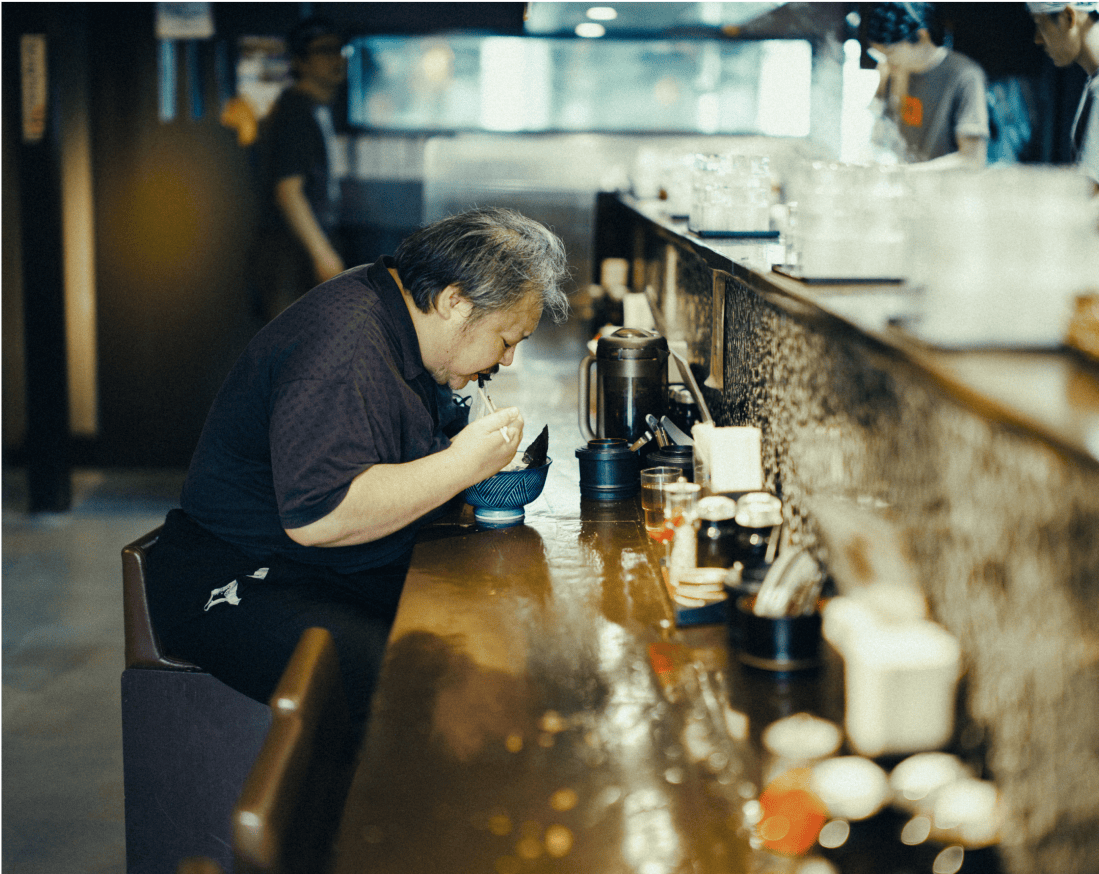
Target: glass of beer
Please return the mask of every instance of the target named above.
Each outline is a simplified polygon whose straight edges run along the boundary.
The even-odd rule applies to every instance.
[[[657,467],[641,470],[641,497],[646,531],[654,540],[661,541],[665,540],[668,534],[664,526],[664,506],[665,502],[664,487],[677,481],[684,474],[680,467]]]

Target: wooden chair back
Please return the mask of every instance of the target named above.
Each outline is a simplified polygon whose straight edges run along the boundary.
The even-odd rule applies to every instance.
[[[323,628],[308,628],[303,634],[270,701],[273,724],[242,790],[233,815],[234,856],[236,874],[313,874],[326,869],[350,781],[355,750],[337,654],[331,634]]]
[[[162,530],[160,526],[122,548],[125,660],[126,667],[155,668],[173,670],[196,671],[201,670],[191,663],[171,657],[163,651],[150,617],[146,588],[146,553],[157,541]]]

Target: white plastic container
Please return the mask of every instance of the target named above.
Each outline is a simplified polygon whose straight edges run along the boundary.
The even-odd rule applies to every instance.
[[[947,744],[953,732],[956,688],[961,668],[961,650],[958,641],[942,627],[929,620],[898,623],[872,623],[847,629],[837,643],[845,664],[845,727],[850,743],[860,754],[870,757],[940,749]]]

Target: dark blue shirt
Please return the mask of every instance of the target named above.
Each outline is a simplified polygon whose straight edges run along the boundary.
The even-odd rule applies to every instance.
[[[263,120],[257,145],[258,169],[263,207],[261,218],[264,223],[276,227],[288,228],[274,200],[275,185],[283,179],[298,176],[303,177],[303,193],[321,227],[330,235],[337,226],[339,218],[339,188],[332,185],[327,142],[335,133],[321,124],[321,113],[329,113],[328,109],[308,95],[292,87],[283,91],[269,115]]]
[[[437,385],[423,366],[415,331],[399,288],[388,271],[392,259],[386,259],[350,270],[307,293],[257,334],[230,372],[212,405],[187,475],[181,498],[183,511],[209,531],[256,557],[277,554],[350,573],[388,564],[410,550],[419,522],[371,543],[341,547],[305,547],[291,540],[283,529],[301,527],[322,518],[338,506],[355,476],[373,465],[409,462],[445,448],[464,420],[449,389]]]

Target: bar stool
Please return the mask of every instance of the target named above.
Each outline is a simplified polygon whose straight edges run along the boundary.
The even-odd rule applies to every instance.
[[[204,856],[230,871],[232,866],[232,809],[271,724],[270,708],[239,693],[196,666],[163,652],[151,622],[146,593],[146,553],[155,543],[161,531],[159,527],[122,548],[125,643],[125,668],[121,677],[121,694],[127,874],[174,874],[182,858]]]

